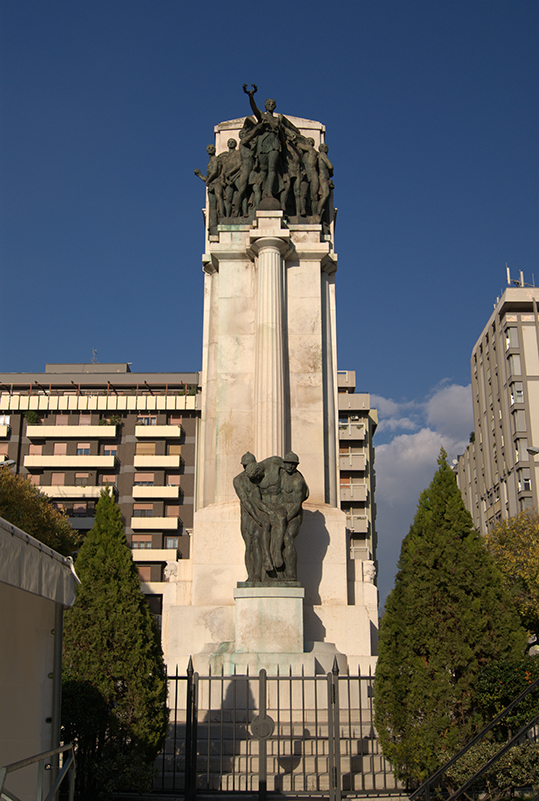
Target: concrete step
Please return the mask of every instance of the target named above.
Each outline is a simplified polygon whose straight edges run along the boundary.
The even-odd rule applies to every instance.
[[[305,740],[328,739],[328,723],[318,723],[317,725],[305,723],[286,723],[275,721],[275,728],[271,740]],[[253,739],[249,726],[217,722],[210,725],[206,722],[198,723],[197,732],[197,739],[199,743],[205,740],[219,741],[217,740],[232,741],[249,740]],[[375,732],[371,723],[366,721],[349,724],[342,723],[338,726],[341,740],[375,739]],[[183,742],[185,738],[185,727],[178,726],[176,729],[170,728],[166,738],[166,742]]]
[[[290,754],[268,755],[266,762],[268,774],[290,773],[294,772],[303,773],[327,773],[329,769],[329,755],[319,755],[305,756]],[[259,758],[257,754],[232,755],[218,754],[210,755],[199,755],[197,761],[197,767],[199,771],[205,770],[211,773],[258,773],[259,767]],[[386,772],[389,776],[389,768],[381,755],[366,755],[346,756],[341,753],[340,763],[341,767],[341,773],[360,773],[364,775],[368,773],[381,773]],[[159,764],[160,772],[170,773],[174,771],[183,773],[185,769],[185,760],[183,756],[166,756]]]

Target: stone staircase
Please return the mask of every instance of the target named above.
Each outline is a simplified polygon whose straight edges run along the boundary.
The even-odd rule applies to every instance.
[[[279,720],[276,710],[268,710],[275,723],[275,731],[266,744],[267,788],[269,792],[327,794],[330,784],[330,747],[327,719],[320,720],[320,713],[309,710],[292,714],[292,722]],[[230,712],[219,711],[206,720],[199,720],[197,736],[197,787],[200,791],[257,792],[259,779],[259,741],[251,736],[244,717],[236,712],[234,722]],[[403,792],[379,750],[372,725],[359,711],[346,710],[339,724],[340,739],[334,742],[339,754],[338,765],[343,793],[398,794]],[[163,754],[158,759],[157,765],[159,772],[155,785],[155,791],[183,791],[185,770],[185,723],[177,722],[169,731]]]

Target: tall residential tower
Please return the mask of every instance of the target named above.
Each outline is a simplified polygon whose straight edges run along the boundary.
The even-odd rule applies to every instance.
[[[472,351],[471,371],[474,423],[474,440],[459,459],[457,470],[458,483],[475,526],[484,533],[500,520],[510,517],[525,509],[537,507],[539,499],[539,458],[528,449],[539,447],[539,289],[525,285],[522,276],[517,285],[510,285],[495,305],[494,310]]]

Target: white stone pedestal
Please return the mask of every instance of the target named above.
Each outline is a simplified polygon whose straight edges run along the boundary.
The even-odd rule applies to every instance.
[[[257,587],[238,587],[234,590],[235,608],[235,652],[241,652],[286,654],[303,653],[303,608],[304,588],[299,586],[285,587],[255,586]]]
[[[341,672],[347,671],[347,657],[338,651],[333,643],[304,642],[303,613],[304,589],[300,586],[237,586],[234,591],[235,609],[235,640],[214,645],[208,644],[204,650],[193,657],[195,670],[205,672],[210,668],[213,674],[256,673],[263,667],[269,675],[291,675],[326,673],[331,670],[336,659]]]

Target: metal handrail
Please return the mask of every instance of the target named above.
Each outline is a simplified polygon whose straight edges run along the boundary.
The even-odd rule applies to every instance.
[[[539,686],[539,678],[533,682],[513,701],[463,747],[459,752],[429,778],[416,790],[409,797],[409,801],[414,801],[419,796],[425,793],[427,801],[430,797],[430,789],[446,771],[460,759],[465,754],[511,711],[522,700],[530,693]],[[537,723],[537,718],[526,726],[524,726],[510,742],[475,775],[462,787],[451,796],[451,799],[455,799],[492,764],[504,754],[514,743],[518,739],[527,731]]]
[[[37,801],[52,801],[69,770],[69,801],[73,801],[74,797],[75,771],[75,758],[72,744],[68,744],[4,766],[0,768],[0,799],[7,801],[21,801],[16,795],[8,790],[4,786],[7,775],[16,771],[34,764],[38,764],[37,788],[36,797]],[[53,783],[52,787],[44,799],[43,797],[44,771],[51,768],[50,764],[45,767],[45,760],[66,752],[70,752],[69,756],[64,758],[62,767]]]

